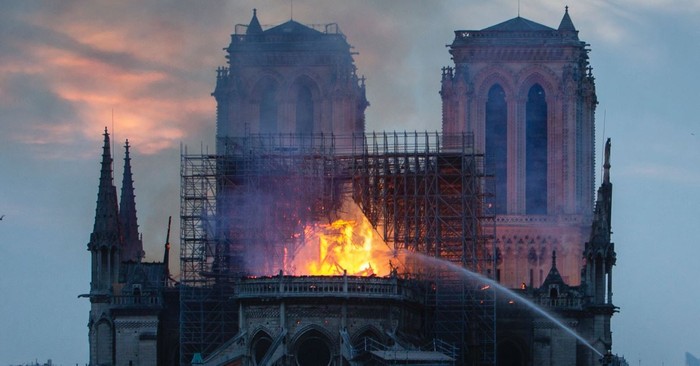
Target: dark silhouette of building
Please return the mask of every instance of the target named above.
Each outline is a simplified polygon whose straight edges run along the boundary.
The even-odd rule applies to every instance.
[[[177,362],[179,303],[178,292],[169,276],[167,261],[170,243],[166,243],[164,262],[142,263],[143,253],[142,243],[138,230],[128,139],[125,145],[124,170],[120,206],[117,202],[116,189],[113,184],[112,163],[109,135],[105,127],[103,150],[94,227],[88,245],[92,258],[90,293],[82,296],[89,298],[91,305],[89,320],[90,365],[170,365]]]

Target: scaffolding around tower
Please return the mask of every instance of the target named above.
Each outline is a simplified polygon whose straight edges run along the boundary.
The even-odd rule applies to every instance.
[[[182,153],[181,174],[181,364],[187,364],[196,352],[205,357],[234,336],[238,326],[237,307],[234,300],[237,286],[243,276],[274,276],[280,270],[293,276],[296,269],[291,260],[304,242],[305,228],[316,222],[328,222],[338,217],[348,201],[358,207],[394,252],[414,253],[441,259],[487,276],[493,276],[494,263],[492,198],[490,194],[490,175],[484,171],[483,157],[474,150],[471,135],[446,136],[436,133],[388,133],[346,136],[322,135],[252,135],[218,140],[219,155]],[[465,364],[484,365],[493,364],[495,349],[495,300],[493,291],[452,271],[412,265],[405,260],[401,275],[418,279],[433,286],[425,299],[426,311],[430,316],[425,325],[426,335],[456,345]]]

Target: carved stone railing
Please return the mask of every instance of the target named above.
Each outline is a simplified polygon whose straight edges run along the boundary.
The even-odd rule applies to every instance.
[[[418,291],[408,283],[395,277],[369,277],[347,276],[275,276],[277,277],[245,278],[236,285],[235,297],[240,299],[253,298],[281,298],[310,297],[329,298],[380,298],[385,299],[416,300],[420,298]]]
[[[111,296],[111,304],[119,306],[128,307],[141,307],[162,306],[162,300],[160,296],[148,296],[121,295],[117,296]]]
[[[553,299],[549,298],[536,298],[532,301],[540,307],[556,309],[582,309],[583,305],[583,300],[580,298],[557,298]]]
[[[546,224],[559,224],[563,223],[568,224],[590,225],[590,217],[585,215],[497,215],[495,219],[497,224],[531,224],[535,223]]]

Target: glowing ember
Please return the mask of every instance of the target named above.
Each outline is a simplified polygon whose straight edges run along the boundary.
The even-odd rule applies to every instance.
[[[305,232],[305,238],[303,246],[295,256],[293,266],[299,274],[318,275],[342,275],[346,270],[348,275],[357,275],[368,276],[373,275],[384,276],[390,274],[389,261],[391,257],[391,250],[375,231],[367,219],[353,204],[348,215],[329,224],[316,224],[307,226]]]

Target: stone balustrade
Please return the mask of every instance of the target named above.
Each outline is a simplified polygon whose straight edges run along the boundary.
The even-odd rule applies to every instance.
[[[371,298],[416,300],[418,296],[417,292],[408,284],[403,281],[393,277],[328,276],[277,276],[273,277],[245,278],[236,286],[235,297],[240,299],[251,298],[258,298],[325,297],[348,298]]]
[[[111,304],[119,306],[131,306],[135,307],[144,306],[158,306],[162,305],[162,301],[161,297],[157,296],[153,296],[143,295],[139,296],[129,295],[121,295],[117,296],[111,296]]]
[[[540,307],[557,309],[555,308],[564,309],[582,309],[583,303],[581,298],[536,298],[532,301]]]

